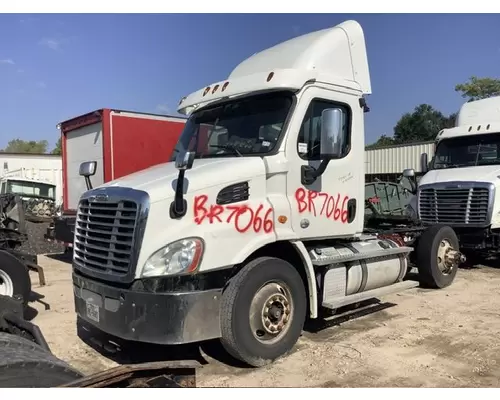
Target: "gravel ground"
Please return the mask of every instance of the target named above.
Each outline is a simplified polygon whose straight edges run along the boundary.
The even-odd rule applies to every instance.
[[[479,387],[500,387],[500,269],[482,266],[474,269],[460,270],[454,284],[445,290],[432,291],[415,288],[403,293],[385,296],[382,303],[373,305],[371,310],[356,313],[350,318],[332,322],[319,331],[306,331],[292,354],[265,368],[251,369],[233,365],[215,343],[203,344],[200,355],[207,363],[198,371],[197,386],[222,387]],[[40,299],[32,302],[34,320],[40,327],[55,354],[86,374],[97,372],[116,365],[132,353],[113,355],[88,344],[77,336],[71,284],[71,266],[68,261],[40,255],[40,263],[45,269],[47,286],[39,288],[36,274],[32,276],[34,291]],[[198,352],[199,348],[148,348],[142,346],[140,352],[143,357],[170,358],[189,357]]]
[[[28,240],[21,245],[17,250],[25,252],[29,254],[36,255],[51,253],[58,253],[64,251],[64,245],[56,242],[50,242],[45,239],[44,236],[50,224],[49,222],[36,222],[26,221],[26,232],[28,236]]]

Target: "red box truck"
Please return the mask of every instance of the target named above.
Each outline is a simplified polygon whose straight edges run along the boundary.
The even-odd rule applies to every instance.
[[[46,238],[64,243],[65,247],[71,247],[73,242],[73,233],[77,207],[80,196],[87,190],[85,180],[79,174],[79,165],[85,161],[97,161],[97,172],[92,178],[92,185],[95,187],[107,182],[132,173],[170,160],[174,148],[186,122],[186,118],[113,109],[100,109],[57,124],[61,134],[63,173],[63,204],[61,212],[47,231]]]

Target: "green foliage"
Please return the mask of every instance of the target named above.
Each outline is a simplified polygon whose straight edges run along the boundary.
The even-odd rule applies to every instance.
[[[440,130],[449,126],[449,118],[444,115],[439,111],[435,109],[429,104],[421,104],[415,108],[413,112],[404,114],[394,128],[394,140],[398,143],[409,143],[413,142],[434,140],[437,134]]]
[[[435,136],[441,129],[454,127],[457,117],[457,113],[446,116],[428,104],[420,104],[411,112],[404,114],[396,124],[394,128],[394,133],[393,137],[383,135],[374,143],[365,148],[370,149],[391,145],[434,140]],[[470,101],[478,100],[495,96],[500,96],[500,79],[486,77],[481,79],[473,75],[467,82],[455,85],[455,91],[461,93],[462,97]]]
[[[383,135],[374,143],[366,146],[366,149],[371,149],[388,146],[395,144],[394,138],[384,135]]]
[[[47,140],[32,141],[27,141],[20,139],[14,139],[9,141],[6,147],[3,151],[5,152],[20,153],[36,153],[41,154],[47,152],[48,142]]]
[[[457,114],[456,113],[446,116],[428,104],[419,104],[412,112],[405,113],[396,124],[394,128],[394,137],[383,135],[374,143],[365,148],[372,149],[386,146],[433,140],[439,131],[445,128],[450,128],[454,126]]]
[[[31,141],[27,141],[20,139],[14,139],[9,141],[5,149],[0,149],[0,152],[20,153],[43,154],[47,153],[48,144],[48,140]],[[49,154],[62,155],[61,144],[61,138],[59,138],[54,148]]]
[[[455,85],[455,91],[461,92],[462,97],[468,99],[468,101],[473,101],[487,98],[500,95],[500,79],[486,77],[484,78],[480,78],[472,75],[468,82]]]
[[[51,154],[60,155],[62,154],[61,142],[61,138],[60,137],[56,143],[55,147],[51,152]]]

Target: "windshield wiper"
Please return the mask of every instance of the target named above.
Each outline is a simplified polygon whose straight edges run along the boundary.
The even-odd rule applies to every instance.
[[[210,147],[219,148],[226,150],[230,150],[231,151],[237,155],[241,157],[243,157],[242,153],[233,145],[231,144],[227,144],[225,145],[210,145]]]

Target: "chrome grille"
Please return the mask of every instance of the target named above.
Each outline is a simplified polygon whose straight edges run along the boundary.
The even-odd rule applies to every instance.
[[[78,267],[87,269],[95,273],[125,277],[130,271],[133,252],[134,238],[138,213],[138,205],[135,201],[118,199],[117,201],[91,201],[88,197],[80,200],[75,229],[75,239],[73,253],[74,262]]]
[[[487,186],[483,187],[463,185],[449,185],[449,187],[422,187],[419,191],[419,217],[422,222],[429,224],[434,224],[441,223],[453,225],[483,226],[489,224],[490,215],[491,189]]]

